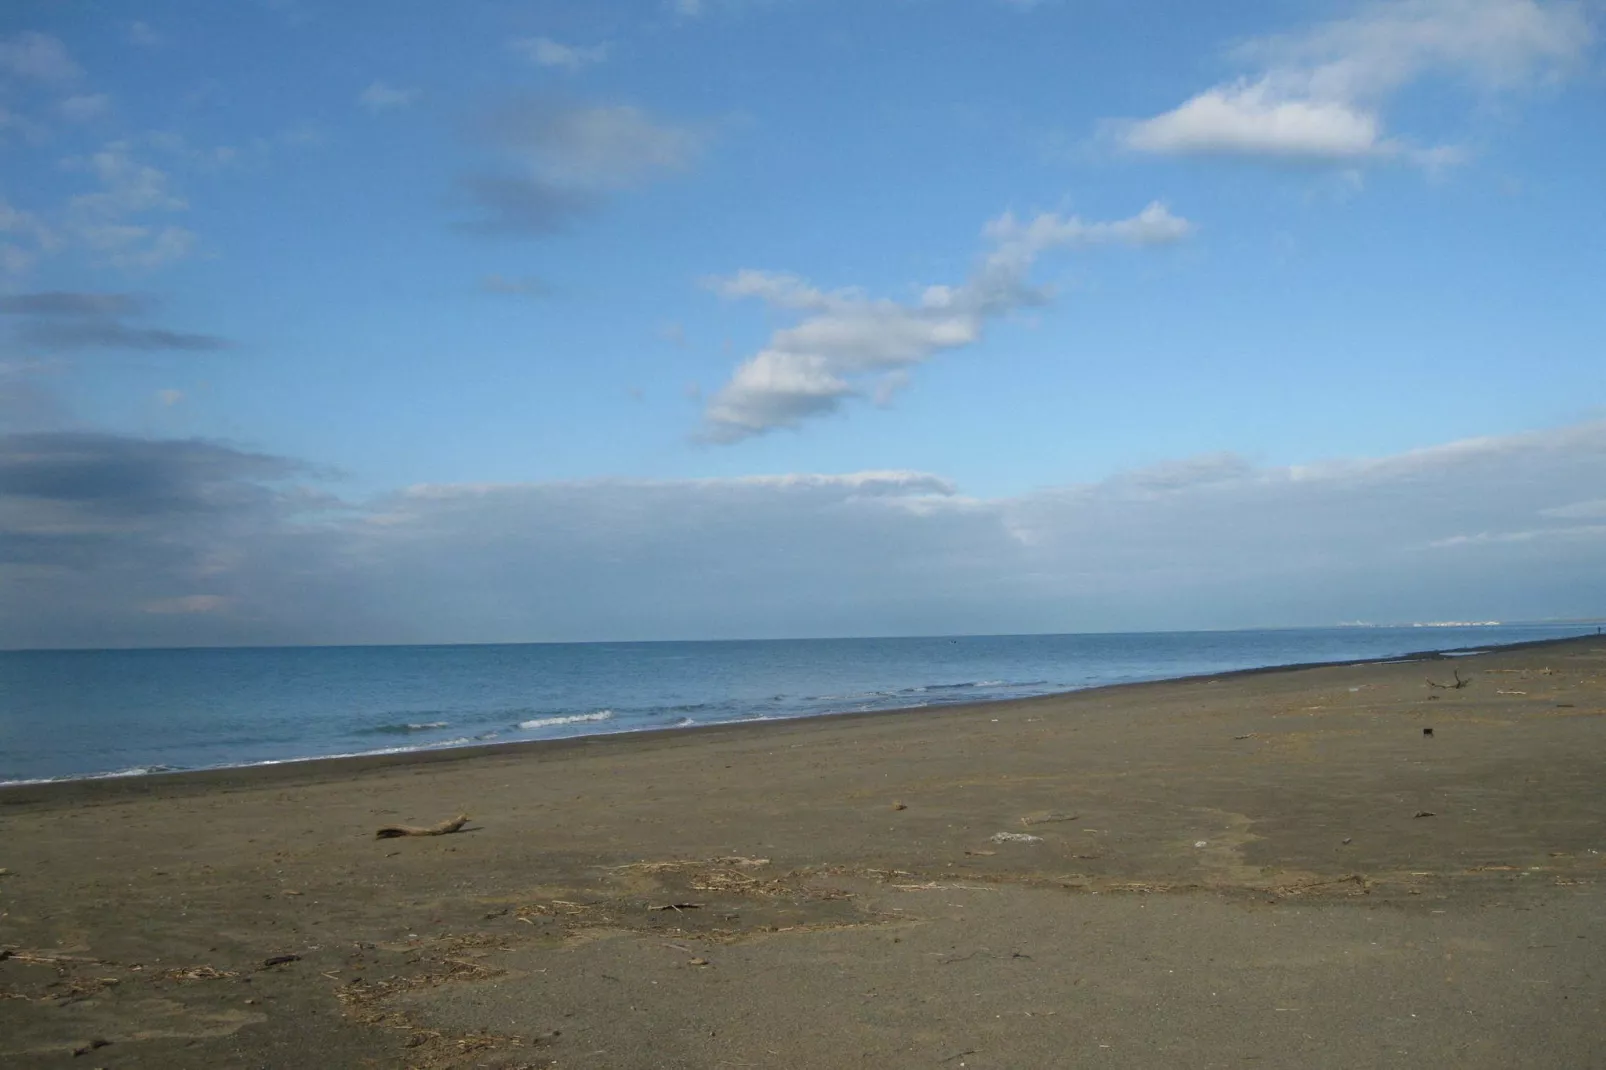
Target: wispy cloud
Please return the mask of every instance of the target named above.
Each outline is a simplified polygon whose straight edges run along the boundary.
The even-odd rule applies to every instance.
[[[543,98],[530,98],[508,104],[487,115],[478,125],[477,134],[508,166],[499,172],[475,174],[462,179],[463,188],[480,209],[480,217],[463,225],[467,229],[486,233],[537,234],[559,229],[574,218],[598,208],[608,193],[641,185],[690,167],[700,156],[711,135],[704,128],[660,120],[632,105],[569,104]]]
[[[149,303],[146,298],[134,294],[55,291],[0,295],[0,314],[75,317],[95,317],[137,315],[147,310]]]
[[[80,77],[83,71],[72,58],[66,47],[58,38],[38,32],[23,32],[0,39],[0,76],[48,84],[68,83]]]
[[[545,297],[551,295],[551,285],[538,278],[527,277],[521,278],[492,274],[483,277],[479,283],[479,289],[485,293],[502,296],[529,298]]]
[[[28,323],[19,332],[20,339],[31,348],[51,352],[90,350],[121,350],[210,352],[229,348],[230,342],[218,336],[160,328],[131,326],[116,320],[98,319],[81,321],[36,320]]]
[[[212,335],[132,325],[124,321],[125,317],[139,316],[150,309],[150,300],[134,294],[51,291],[0,296],[0,314],[23,317],[16,331],[17,340],[31,350],[54,353],[93,350],[118,350],[210,352],[229,348],[229,341]]]
[[[1256,39],[1236,49],[1233,57],[1257,71],[1203,91],[1169,112],[1117,127],[1124,146],[1135,151],[1170,155],[1231,155],[1291,160],[1353,162],[1382,159],[1402,159],[1432,167],[1455,162],[1461,154],[1450,146],[1423,146],[1388,133],[1382,111],[1397,92],[1418,81],[1434,76],[1492,91],[1557,79],[1577,67],[1593,42],[1593,28],[1582,4],[1536,0],[1403,0],[1368,5],[1352,17],[1325,23],[1301,33]]]
[[[546,37],[519,38],[511,43],[512,48],[540,66],[563,69],[571,73],[577,72],[589,66],[603,62],[608,57],[609,47],[606,43],[590,46],[568,45]]]
[[[189,208],[186,200],[174,191],[168,173],[138,158],[131,141],[112,141],[88,156],[65,161],[70,169],[90,174],[99,186],[92,192],[75,195],[68,200],[63,229],[75,243],[106,264],[124,269],[149,270],[190,256],[197,238],[192,231],[177,225],[153,221],[149,217],[181,212]]]
[[[720,13],[731,14],[773,6],[784,0],[664,0],[664,6],[673,13],[685,19],[696,19]]]
[[[370,111],[377,112],[408,107],[417,101],[421,95],[420,90],[399,88],[377,80],[368,85],[358,96],[358,103]]]
[[[53,251],[60,243],[60,237],[34,213],[19,209],[0,198],[0,279],[13,280],[23,278],[41,255]]]
[[[88,122],[106,115],[111,110],[111,98],[106,93],[97,94],[75,94],[64,99],[58,104],[57,109],[61,116],[71,122]]]
[[[141,21],[134,21],[129,24],[127,30],[127,39],[130,44],[147,48],[158,47],[165,43],[165,38],[148,23]]]
[[[716,293],[729,298],[752,298],[802,317],[795,325],[776,331],[761,351],[744,361],[706,406],[702,436],[712,442],[729,443],[781,428],[796,428],[806,420],[835,411],[848,399],[867,395],[883,405],[906,383],[910,371],[939,352],[976,343],[987,322],[1017,309],[1044,303],[1048,295],[1028,283],[1028,274],[1040,254],[1053,248],[1107,244],[1158,245],[1177,241],[1189,235],[1193,226],[1156,201],[1132,218],[1109,222],[1089,222],[1048,212],[1022,221],[1009,213],[989,223],[984,232],[990,246],[969,278],[958,286],[930,286],[912,303],[870,298],[854,290],[826,292],[795,276],[750,270],[707,283]]]

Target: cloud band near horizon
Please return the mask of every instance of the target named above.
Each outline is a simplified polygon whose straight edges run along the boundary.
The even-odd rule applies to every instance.
[[[1191,458],[1010,498],[974,499],[937,474],[895,471],[654,481],[626,480],[416,486],[359,502],[338,499],[310,465],[204,441],[55,432],[0,437],[0,647],[551,641],[1209,628],[1314,624],[1351,620],[1515,618],[1598,613],[1606,587],[1606,420],[1515,435],[1460,441],[1383,458],[1265,467],[1228,453]]]

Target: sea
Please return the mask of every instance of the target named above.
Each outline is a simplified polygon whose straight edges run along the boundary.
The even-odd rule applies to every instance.
[[[1193,632],[627,643],[24,651],[0,651],[0,783],[140,775],[289,761],[897,709],[914,710],[1268,666],[1395,657],[1424,651],[1465,650],[1596,632],[1595,625],[1487,624],[1462,626],[1359,627]]]

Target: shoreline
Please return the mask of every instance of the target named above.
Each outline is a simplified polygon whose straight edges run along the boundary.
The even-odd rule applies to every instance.
[[[583,747],[631,744],[649,746],[668,739],[718,737],[730,733],[759,732],[785,725],[825,723],[838,724],[921,713],[931,716],[968,713],[1085,695],[1125,691],[1210,680],[1231,680],[1325,668],[1414,663],[1557,646],[1602,636],[1586,634],[1502,644],[1422,650],[1392,656],[1279,664],[1092,686],[1015,698],[746,719],[680,726],[659,726],[541,739],[456,744],[322,756],[310,756],[244,764],[135,773],[109,772],[0,783],[0,807],[34,805],[180,792],[190,794],[219,788],[238,789],[260,784],[290,783],[399,767],[560,752]]]

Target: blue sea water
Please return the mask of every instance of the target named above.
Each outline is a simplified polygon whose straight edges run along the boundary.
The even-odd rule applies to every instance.
[[[0,652],[0,782],[145,773],[765,719],[778,719],[1024,697],[1102,685],[1285,664],[1389,657],[1411,652],[1485,646],[1594,632],[1593,626],[1488,625],[1466,627],[1346,628],[1203,632],[750,641],[436,646]]]

